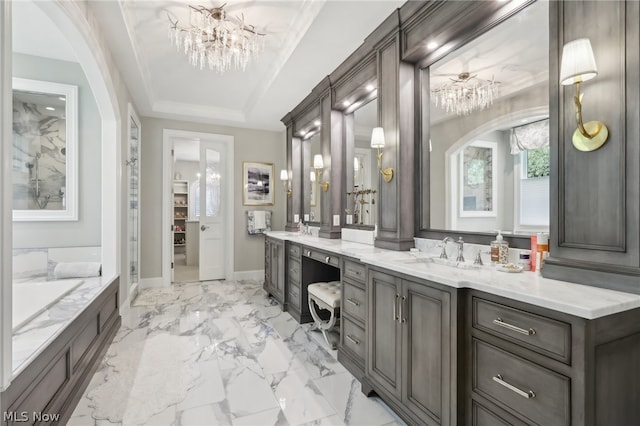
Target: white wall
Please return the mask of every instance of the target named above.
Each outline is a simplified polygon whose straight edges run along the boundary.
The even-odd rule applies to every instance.
[[[286,158],[285,131],[279,132],[218,126],[215,125],[142,117],[141,212],[141,278],[156,278],[162,275],[162,169],[163,158],[162,151],[163,129],[170,129],[230,135],[234,137],[234,152],[235,164],[233,164],[234,190],[234,271],[252,271],[264,269],[264,236],[248,236],[246,229],[246,211],[255,209],[255,207],[242,205],[242,162],[249,161],[273,163],[275,176],[275,206],[258,207],[273,211],[272,222],[272,230],[283,230],[286,219],[286,197],[279,180],[279,170],[286,167]]]
[[[13,222],[13,248],[20,248],[94,246],[101,246],[101,119],[96,102],[84,72],[78,63],[13,53],[13,76],[23,78],[69,84],[78,86],[78,195],[79,221],[21,222]]]

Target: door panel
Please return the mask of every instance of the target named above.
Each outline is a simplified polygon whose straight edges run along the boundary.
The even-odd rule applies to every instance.
[[[403,403],[421,418],[430,424],[449,424],[443,400],[448,399],[448,393],[449,387],[444,385],[450,381],[444,356],[448,360],[449,337],[445,324],[449,309],[449,294],[445,292],[420,284],[409,281],[403,281],[401,320],[407,320],[403,324]]]
[[[199,280],[225,279],[225,267],[226,253],[224,245],[225,236],[224,219],[224,205],[226,197],[222,180],[227,176],[225,163],[226,153],[224,145],[208,141],[200,141],[200,182],[199,205],[200,237]]]
[[[400,398],[401,354],[401,341],[400,324],[397,319],[397,303],[399,299],[399,280],[392,276],[376,271],[371,271],[369,281],[369,326],[367,331],[369,344],[367,371],[370,378],[391,394]]]

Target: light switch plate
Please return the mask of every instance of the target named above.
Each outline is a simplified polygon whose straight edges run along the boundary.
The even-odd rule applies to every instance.
[[[294,214],[294,218],[293,222],[296,223],[300,222],[299,221],[299,214]]]
[[[309,220],[309,214],[304,214],[304,222],[309,222],[310,218]]]
[[[340,226],[340,215],[333,215],[333,226]]]
[[[353,215],[349,214],[347,215],[346,216],[346,224],[352,224],[353,222]]]

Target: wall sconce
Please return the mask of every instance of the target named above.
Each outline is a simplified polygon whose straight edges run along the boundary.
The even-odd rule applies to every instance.
[[[287,195],[287,197],[291,197],[292,193],[291,187],[291,183],[289,177],[288,171],[284,169],[283,168],[280,172],[280,179],[283,185],[283,188]]]
[[[394,171],[393,168],[388,168],[382,169],[381,164],[383,154],[381,150],[385,145],[384,131],[382,127],[373,128],[371,139],[371,148],[377,148],[377,156],[378,168],[383,177],[384,182],[389,182],[393,179],[393,175]]]
[[[323,168],[324,168],[323,159],[321,154],[317,154],[314,156],[313,167],[315,170],[316,177],[316,181],[320,182],[320,174]],[[330,186],[328,181],[326,181],[319,184],[319,185],[324,192],[327,192]]]
[[[356,176],[360,169],[360,164],[357,157],[354,157],[354,164],[353,166],[354,174],[356,174]]]
[[[560,73],[560,83],[563,85],[569,85],[574,84],[576,87],[576,94],[574,100],[576,111],[576,118],[578,126],[572,137],[573,144],[578,150],[585,151],[592,151],[597,149],[605,143],[608,137],[608,130],[605,124],[599,121],[591,121],[583,124],[582,115],[582,95],[580,92],[580,84],[595,77],[598,73],[593,52],[590,41],[586,38],[582,38],[566,43],[563,48]]]

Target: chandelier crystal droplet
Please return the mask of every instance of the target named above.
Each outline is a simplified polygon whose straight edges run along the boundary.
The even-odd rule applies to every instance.
[[[432,90],[432,100],[436,106],[442,108],[448,113],[454,113],[458,115],[467,115],[477,110],[482,110],[490,106],[499,95],[498,83],[494,79],[488,80],[479,79],[476,75],[471,76],[469,73],[460,73],[457,78],[441,85]]]
[[[189,26],[185,27],[178,26],[178,20],[173,21],[169,15],[169,38],[178,51],[183,51],[188,58],[190,64],[202,70],[206,67],[221,74],[233,68],[244,71],[250,61],[258,56],[264,48],[262,37],[266,34],[259,33],[254,26],[245,23],[244,18],[228,17],[223,6],[208,9],[201,6],[196,7],[190,6]]]

